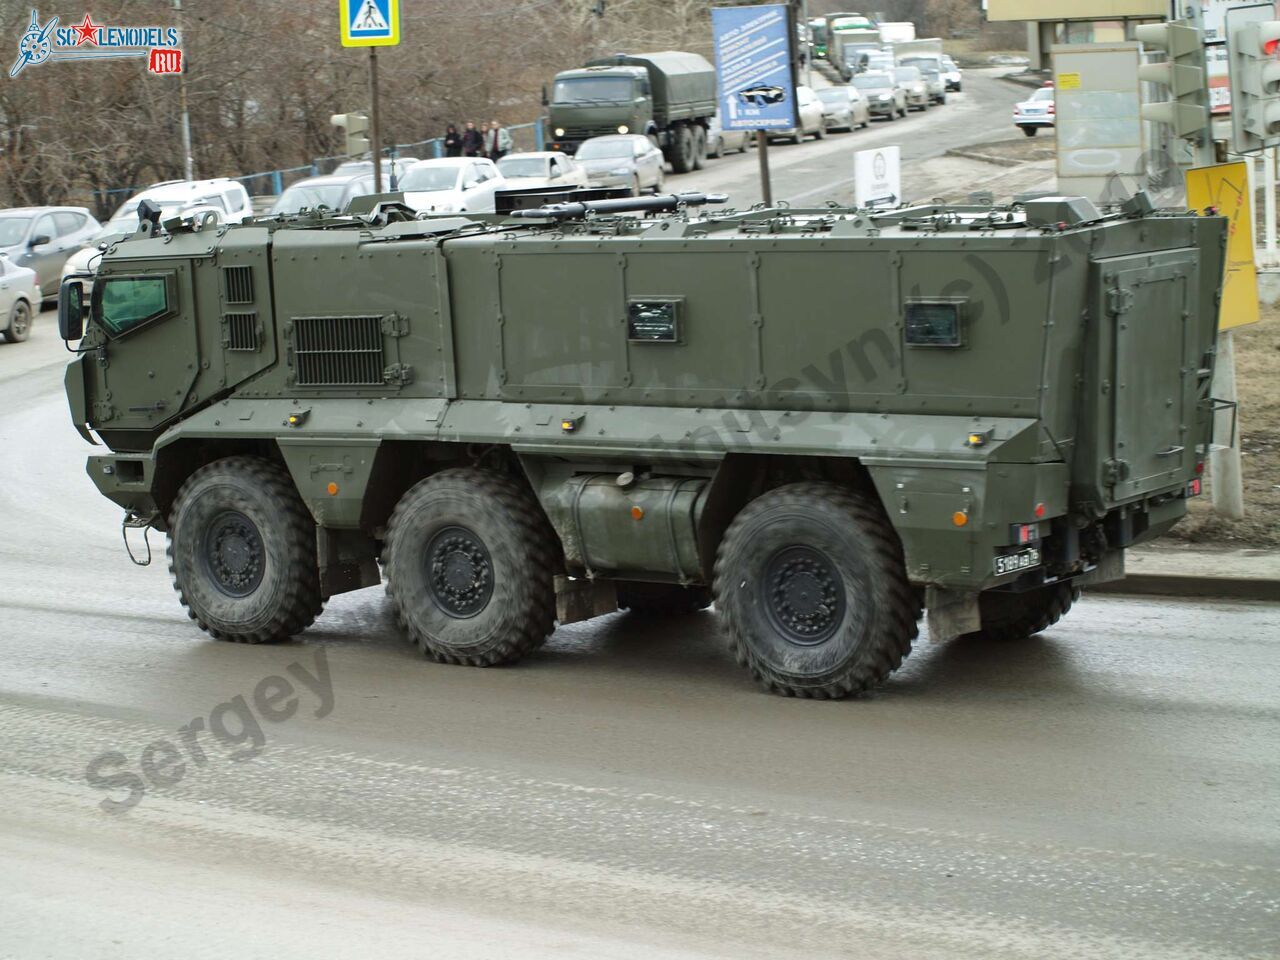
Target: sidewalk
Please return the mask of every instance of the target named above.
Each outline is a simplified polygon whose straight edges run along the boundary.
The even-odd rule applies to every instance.
[[[1228,548],[1161,541],[1155,544],[1132,548],[1126,552],[1126,575],[1124,579],[1087,588],[1089,592],[1240,599],[1280,602],[1280,552],[1259,548]]]

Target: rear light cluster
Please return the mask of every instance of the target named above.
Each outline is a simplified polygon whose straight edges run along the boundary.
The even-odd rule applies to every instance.
[[[1202,491],[1202,479],[1199,477],[1195,477],[1187,486],[1186,493],[1187,497],[1195,497],[1200,495]]]
[[[1030,523],[1032,524],[1015,524],[1011,525],[1011,539],[1018,545],[1026,545],[1036,542],[1039,538],[1039,533],[1038,524]]]

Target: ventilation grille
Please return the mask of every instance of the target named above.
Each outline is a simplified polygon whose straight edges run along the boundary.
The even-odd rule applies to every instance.
[[[294,351],[297,367],[297,384],[307,386],[378,385],[383,384],[384,358],[380,317],[304,317],[294,319]]]
[[[254,303],[252,267],[246,266],[230,266],[223,268],[224,295],[226,303],[245,304]]]
[[[226,346],[229,351],[255,351],[259,348],[257,326],[257,317],[255,313],[232,313],[224,316]]]

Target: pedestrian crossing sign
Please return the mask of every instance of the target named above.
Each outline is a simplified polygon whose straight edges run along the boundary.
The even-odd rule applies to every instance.
[[[387,46],[398,45],[400,41],[399,0],[339,0],[341,37],[342,46],[350,47]]]

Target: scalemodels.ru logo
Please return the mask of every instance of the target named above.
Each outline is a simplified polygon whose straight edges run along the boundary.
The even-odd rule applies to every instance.
[[[55,16],[42,26],[37,11],[33,9],[29,26],[18,42],[19,56],[8,74],[13,79],[27,67],[55,60],[85,60],[131,58],[147,58],[149,72],[157,74],[174,74],[182,71],[181,36],[175,28],[160,26],[117,26],[93,23],[90,13],[85,13],[81,24],[59,28],[59,18]]]

